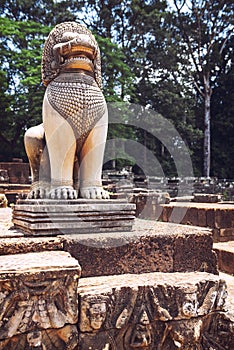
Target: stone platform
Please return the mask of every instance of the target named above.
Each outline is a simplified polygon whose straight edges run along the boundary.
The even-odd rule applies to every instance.
[[[229,241],[231,242],[223,242],[215,243],[213,247],[215,252],[216,252],[218,260],[218,266],[219,270],[227,273],[234,276],[234,241]]]
[[[0,233],[0,350],[7,350],[131,350],[135,349],[154,350],[209,350],[234,350],[234,310],[227,297],[226,282],[218,275],[216,256],[213,251],[211,230],[199,227],[135,219],[132,231],[71,234],[44,237],[23,235],[20,230],[10,228]]]
[[[122,200],[91,200],[79,199],[77,200],[19,200],[14,207],[13,216],[13,223],[15,227],[21,230],[26,234],[31,235],[52,235],[74,233],[78,234],[92,232],[131,231],[135,215],[135,205]]]

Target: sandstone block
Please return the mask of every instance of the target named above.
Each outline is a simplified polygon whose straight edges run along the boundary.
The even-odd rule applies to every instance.
[[[122,232],[95,234],[71,235],[64,235],[64,249],[78,260],[82,268],[82,277],[120,274],[127,273],[166,272],[183,271],[195,271],[200,270],[212,273],[217,273],[216,261],[216,257],[212,249],[212,236],[209,230],[189,226],[136,219],[132,232]]]
[[[219,270],[227,273],[231,275],[234,275],[234,243],[233,241],[231,242],[222,242],[214,244],[214,249],[217,254],[218,258],[218,264]]]
[[[79,350],[88,349],[94,350],[107,349],[129,350],[135,348],[152,350],[159,349],[168,350],[180,348],[185,349],[200,349],[202,342],[206,342],[209,334],[215,330],[209,328],[211,323],[209,319],[210,315],[216,315],[223,312],[225,308],[226,292],[226,283],[217,276],[205,273],[151,273],[139,275],[134,274],[115,276],[88,278],[80,279],[80,284],[78,289],[80,301],[79,338]]]
[[[0,241],[0,255],[15,254],[22,253],[35,252],[48,251],[59,250],[63,250],[63,245],[61,239],[57,237],[14,237],[12,238],[1,238]]]
[[[77,291],[78,279],[80,275],[80,267],[77,261],[66,252],[58,251],[43,251],[45,252],[10,255],[0,256],[0,263],[0,340],[5,340],[11,338],[16,335],[40,330],[61,328],[68,324],[76,324],[78,316],[78,302]]]

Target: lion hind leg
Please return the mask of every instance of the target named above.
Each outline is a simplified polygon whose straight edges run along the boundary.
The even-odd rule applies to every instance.
[[[50,169],[49,158],[47,149],[45,141],[45,134],[44,129],[42,124],[29,128],[26,132],[24,136],[24,140],[26,152],[28,157],[30,166],[32,179],[32,183],[30,191],[28,194],[28,198],[33,199],[43,198],[47,196],[50,184]]]

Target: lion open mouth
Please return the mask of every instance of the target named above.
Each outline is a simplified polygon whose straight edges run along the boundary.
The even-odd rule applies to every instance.
[[[53,50],[54,56],[58,65],[59,65],[62,70],[67,69],[81,69],[89,71],[93,71],[94,67],[93,62],[96,56],[95,48],[92,42],[88,36],[84,34],[78,35],[74,35],[76,34],[67,32],[63,34],[61,43],[54,45]]]

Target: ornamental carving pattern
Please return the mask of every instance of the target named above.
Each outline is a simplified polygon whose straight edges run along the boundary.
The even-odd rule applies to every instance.
[[[4,280],[0,282],[0,340],[10,338],[17,334],[36,331],[43,329],[55,329],[64,327],[67,324],[76,324],[78,316],[78,306],[77,293],[78,277],[75,272],[69,272],[69,276],[67,273],[60,273],[60,277],[54,275],[49,278],[47,274],[40,273],[40,276],[30,276],[24,275],[14,279]]]
[[[26,334],[22,334],[2,341],[0,341],[0,349],[3,350],[65,350],[73,350],[77,349],[78,341],[78,334],[77,329],[75,325],[67,325],[61,329],[57,329],[39,330],[33,331]]]
[[[229,336],[232,323],[228,317],[225,322],[226,285],[223,280],[204,280],[199,283],[180,285],[173,286],[164,282],[160,285],[152,286],[148,285],[140,287],[127,287],[115,288],[111,291],[104,288],[102,293],[96,294],[81,292],[80,298],[79,349],[84,350],[89,349],[94,350],[98,349],[125,350],[139,349],[156,350],[172,350],[176,349],[189,350],[231,349]],[[225,339],[226,345],[222,345],[222,331]]]

